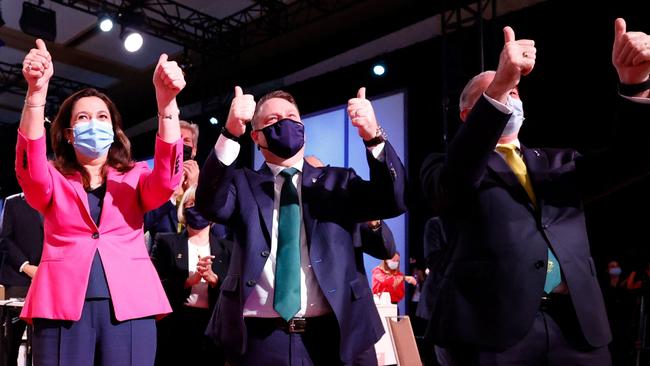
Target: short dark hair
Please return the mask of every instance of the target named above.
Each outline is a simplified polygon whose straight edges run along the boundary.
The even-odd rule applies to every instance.
[[[289,93],[282,90],[277,90],[268,93],[261,97],[258,102],[257,101],[252,121],[253,125],[255,123],[258,112],[262,105],[267,101],[274,98],[284,99],[288,101],[292,104],[298,109],[297,104],[293,96]]]
[[[90,178],[89,174],[83,166],[81,166],[77,160],[73,145],[69,143],[65,131],[71,127],[72,110],[79,99],[87,97],[96,97],[102,100],[106,105],[110,114],[114,133],[114,141],[109,150],[106,163],[102,169],[102,175],[105,176],[107,166],[113,167],[122,173],[133,168],[134,164],[132,160],[130,143],[122,128],[122,121],[121,116],[116,106],[107,95],[93,88],[85,88],[69,96],[62,104],[52,124],[50,131],[50,135],[55,156],[54,166],[64,175],[69,175],[75,172],[79,172],[82,177],[84,188],[90,187]]]

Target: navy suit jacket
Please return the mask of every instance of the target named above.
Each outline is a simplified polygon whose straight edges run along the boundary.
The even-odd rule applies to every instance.
[[[449,146],[447,155],[434,155],[423,164],[421,175],[424,191],[445,216],[448,237],[453,253],[442,282],[432,316],[430,330],[435,340],[442,344],[462,343],[490,349],[501,350],[519,341],[530,328],[541,303],[547,265],[547,247],[551,247],[558,258],[585,340],[594,347],[605,346],[611,341],[611,336],[587,236],[583,202],[609,192],[630,180],[646,174],[650,169],[650,153],[646,149],[648,145],[650,105],[635,103],[620,98],[621,121],[626,127],[625,139],[613,140],[612,148],[588,155],[581,155],[571,149],[529,149],[522,146],[522,152],[537,200],[536,205],[531,203],[524,189],[506,163],[494,149],[509,116],[499,111],[482,96]]]
[[[362,180],[352,169],[329,167],[316,168],[304,163],[302,175],[302,211],[312,267],[319,285],[335,315],[340,329],[340,356],[343,361],[350,361],[358,354],[373,346],[383,333],[382,327],[362,265],[358,264],[354,241],[355,232],[359,222],[397,216],[405,211],[405,169],[390,144],[386,143],[383,151],[384,163],[367,154],[371,181]],[[212,151],[201,171],[195,204],[207,219],[225,224],[233,231],[236,244],[233,249],[229,272],[222,285],[220,298],[207,333],[230,352],[246,353],[246,334],[243,313],[244,304],[259,279],[271,249],[271,234],[274,193],[274,178],[266,163],[257,171],[235,168],[233,164],[225,167]]]
[[[0,234],[0,247],[7,252],[0,270],[0,284],[11,286],[21,286],[28,287],[31,283],[31,278],[24,273],[19,272],[20,266],[26,261],[37,267],[40,263],[44,237],[43,230],[43,220],[40,214],[27,203],[23,194],[8,197],[5,203],[3,224]]]

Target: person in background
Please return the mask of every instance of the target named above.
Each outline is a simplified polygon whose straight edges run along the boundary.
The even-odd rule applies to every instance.
[[[23,72],[28,88],[18,132],[15,167],[17,177],[28,203],[44,216],[44,241],[41,261],[26,298],[21,318],[34,324],[33,359],[35,366],[56,365],[154,365],[156,341],[155,320],[172,311],[159,278],[144,245],[143,228],[144,213],[159,206],[167,200],[180,183],[182,150],[176,96],[186,85],[180,66],[161,54],[153,74],[159,124],[156,138],[153,171],[144,162],[134,163],[131,157],[130,143],[122,128],[121,116],[114,103],[104,94],[94,89],[83,89],[65,99],[50,129],[52,144],[56,160],[47,162],[44,122],[44,113],[49,82],[54,73],[54,64],[44,42],[38,39],[23,61]]]
[[[177,213],[177,205],[184,193],[189,187],[194,186],[198,183],[199,167],[195,159],[198,146],[199,126],[180,119],[179,123],[182,141],[183,141],[183,173],[181,184],[175,191],[168,201],[159,207],[145,213],[144,222],[144,230],[148,235],[147,245],[148,251],[152,251],[152,245],[155,240],[157,233],[177,233],[181,231],[178,220]]]
[[[27,203],[23,193],[7,197],[2,217],[2,222],[0,234],[0,247],[5,253],[5,258],[0,269],[0,282],[5,288],[5,298],[25,298],[32,280],[36,273],[40,262],[43,245],[43,217]],[[19,318],[20,308],[16,307],[7,307],[11,321],[6,323],[8,340],[7,365],[16,366],[23,334],[26,328],[27,323]]]
[[[396,304],[404,298],[405,294],[405,282],[416,287],[418,281],[412,276],[405,276],[399,269],[400,259],[400,255],[396,252],[392,258],[383,261],[376,267],[372,271],[372,290],[373,294],[380,294],[384,292],[390,293],[391,303]]]
[[[607,315],[612,333],[612,341],[609,346],[612,357],[612,361],[613,365],[631,365],[633,360],[634,344],[637,333],[635,325],[638,323],[638,310],[636,304],[634,292],[628,289],[628,283],[621,266],[617,260],[612,260],[607,263],[606,272],[607,281],[601,285],[603,293]]]
[[[157,270],[173,310],[171,315],[159,322],[159,344],[156,365],[178,365],[185,364],[192,365],[208,363],[215,365],[223,365],[225,361],[224,356],[204,333],[218,298],[222,280],[228,272],[232,243],[213,234],[210,229],[211,224],[195,209],[195,187],[190,187],[184,194],[179,204],[178,213],[179,221],[186,228],[180,233],[160,233],[156,238],[152,254],[152,259]]]

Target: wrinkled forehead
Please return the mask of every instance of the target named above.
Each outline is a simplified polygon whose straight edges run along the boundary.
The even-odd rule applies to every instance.
[[[258,129],[274,123],[283,118],[300,119],[298,108],[294,104],[287,100],[282,98],[272,98],[265,101],[259,108],[253,122],[256,128]]]

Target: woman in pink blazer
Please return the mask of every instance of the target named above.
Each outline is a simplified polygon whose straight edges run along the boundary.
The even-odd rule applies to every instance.
[[[44,42],[37,39],[36,46],[26,56],[23,65],[23,74],[28,84],[28,90],[20,124],[16,153],[16,174],[28,203],[43,215],[45,236],[42,259],[30,288],[20,317],[34,324],[33,353],[35,365],[153,365],[156,345],[155,320],[172,310],[146,250],[142,229],[144,212],[157,208],[170,197],[181,178],[180,159],[182,152],[176,96],[185,85],[182,72],[175,62],[168,62],[165,54],[161,55],[153,76],[158,107],[159,127],[156,140],[154,170],[149,170],[146,163],[135,163],[131,160],[130,143],[121,128],[121,117],[115,106],[107,96],[93,89],[84,89],[68,97],[61,106],[50,131],[56,161],[47,162],[43,121],[49,80],[53,74],[53,64]]]

